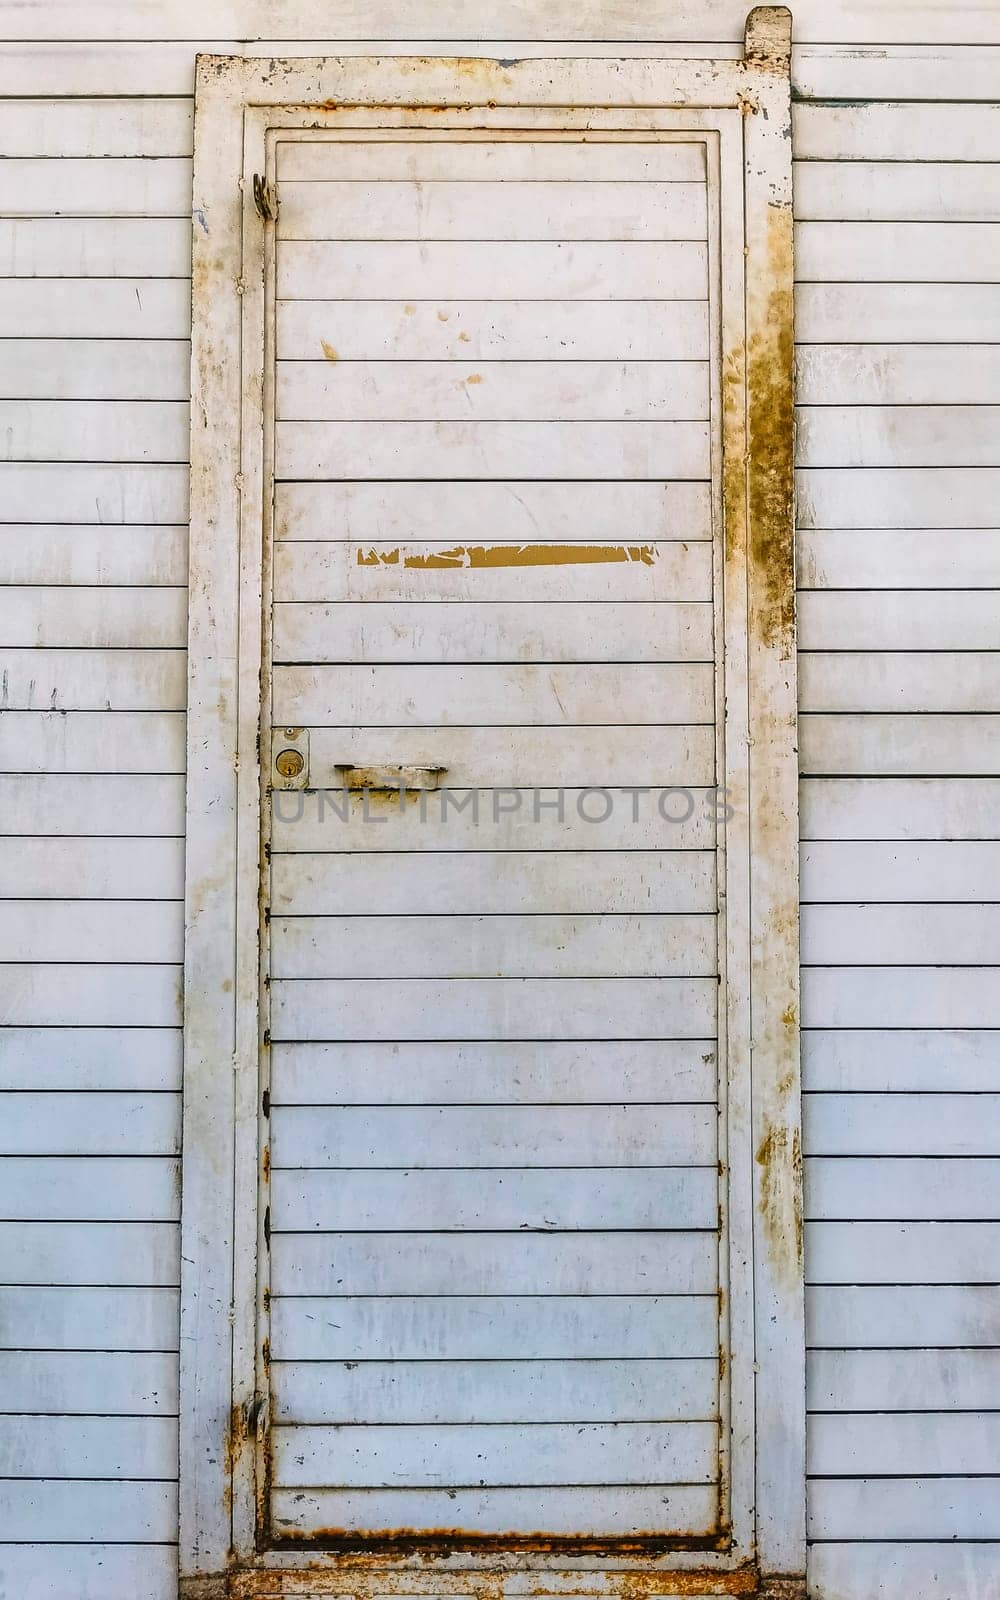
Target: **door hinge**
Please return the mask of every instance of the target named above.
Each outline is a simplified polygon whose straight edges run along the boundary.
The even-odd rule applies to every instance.
[[[255,173],[252,180],[253,197],[256,210],[264,221],[275,221],[277,217],[277,198],[273,186],[263,175]]]

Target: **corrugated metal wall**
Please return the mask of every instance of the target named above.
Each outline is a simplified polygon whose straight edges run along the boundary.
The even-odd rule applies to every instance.
[[[997,576],[1000,368],[1000,104],[1000,17],[992,7],[940,8],[918,25],[889,4],[816,22],[813,3],[800,16],[809,45],[796,53],[798,277],[804,1009],[812,1577],[825,1600],[982,1600],[998,1587],[1000,1439],[1000,1154],[998,912],[1000,897]],[[232,38],[193,42],[196,28],[256,31],[255,6],[173,5],[0,7],[0,32],[48,37],[7,49],[0,66],[0,146],[13,157],[0,174],[0,358],[2,437],[0,811],[0,891],[14,902],[3,919],[0,1163],[0,1594],[24,1600],[165,1600],[172,1590],[176,1463],[178,1004],[182,926],[184,614],[191,94],[194,50],[239,51]],[[548,6],[532,31],[520,6],[498,5],[496,54],[532,54],[525,32],[554,41],[626,37],[635,51],[644,26],[609,6]],[[670,31],[704,53],[736,54],[743,9],[691,3],[675,9]],[[428,32],[427,6],[400,2],[338,25],[357,52]],[[460,39],[474,28],[450,6],[444,52],[493,51]],[[328,22],[322,42],[300,30],[288,54],[338,49]],[[894,39],[898,48],[859,54],[840,45]]]

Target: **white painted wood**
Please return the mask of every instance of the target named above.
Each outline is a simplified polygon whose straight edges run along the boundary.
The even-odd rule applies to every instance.
[[[894,779],[806,780],[802,785],[804,839],[850,840],[995,840],[997,832],[996,819],[1000,795],[1000,784],[989,778],[972,779],[915,777]],[[961,883],[960,872],[956,872],[956,883]]]
[[[910,1476],[903,1480],[851,1479],[813,1481],[810,1491],[810,1535],[819,1539],[976,1540],[996,1538],[1000,1529],[997,1513],[997,1478],[947,1478]]]
[[[317,140],[280,142],[276,156],[276,173],[284,197],[287,184],[299,182],[378,184],[374,204],[397,197],[391,185],[403,182],[463,184],[493,182],[504,185],[493,192],[500,207],[507,204],[503,196],[525,182],[550,185],[521,196],[520,212],[530,203],[544,213],[552,201],[563,207],[568,221],[550,234],[535,234],[528,237],[568,240],[567,226],[575,227],[585,212],[592,184],[614,183],[619,192],[593,213],[599,239],[617,237],[602,231],[615,216],[614,206],[628,204],[634,213],[645,208],[648,184],[697,184],[704,196],[705,164],[704,145],[698,142],[646,142],[639,150],[600,140],[586,143],[544,138],[520,141],[453,141],[332,142]],[[300,235],[289,231],[289,211],[281,205],[277,232],[279,238],[321,238],[356,237],[345,233],[343,219],[335,210],[331,215],[329,192],[317,190],[309,216],[324,229]],[[588,188],[568,193],[560,186],[568,182],[587,184]],[[497,236],[506,243],[517,236],[505,226]],[[435,205],[434,191],[425,190],[424,205]],[[297,211],[304,216],[309,203],[303,193]],[[482,198],[469,191],[467,199],[473,206]],[[467,241],[477,236],[464,231],[456,236]],[[290,217],[297,216],[293,191]],[[365,197],[358,211],[370,209]],[[621,193],[622,185],[630,186],[631,193]],[[375,237],[411,237],[393,234]]]
[[[445,300],[467,296],[471,299],[526,299],[537,297],[540,285],[553,300],[600,301],[614,299],[698,300],[705,297],[706,247],[699,242],[523,243],[506,246],[501,256],[487,243],[355,243],[348,254],[333,243],[286,241],[278,257],[277,294],[285,300],[335,299],[392,298],[406,281],[420,284],[420,299]]]
[[[5,1284],[32,1285],[175,1287],[178,1280],[178,1239],[173,1223],[72,1223],[0,1222],[0,1276]],[[35,1460],[34,1467],[42,1470],[41,1460]],[[169,1466],[162,1475],[171,1476]]]
[[[179,1146],[179,1100],[174,1093],[50,1092],[24,1089],[2,1097],[3,1116],[0,1149],[5,1154],[58,1156],[157,1156],[177,1154]]]
[[[794,115],[794,134],[797,159],[808,160],[960,161],[995,160],[997,133],[1000,123],[1000,107],[996,104],[963,104],[959,113],[950,105],[888,104],[797,106]]]
[[[527,360],[595,361],[636,360],[680,361],[706,359],[709,350],[708,307],[702,300],[601,302],[598,317],[594,301],[520,300],[509,296],[501,300],[446,299],[419,301],[352,299],[349,312],[343,304],[324,299],[284,301],[276,305],[276,341],[283,360],[326,361],[325,345],[337,352],[338,361],[421,360],[476,362]]]
[[[808,1090],[838,1092],[873,1092],[920,1091],[939,1092],[944,1084],[954,1091],[978,1092],[995,1090],[995,1039],[989,1031],[972,1029],[957,1031],[905,1028],[882,1030],[877,1028],[849,1030],[813,1030],[803,1037],[804,1084]]]
[[[988,160],[961,164],[951,161],[852,160],[839,156],[831,160],[798,160],[795,175],[795,218],[804,221],[886,221],[995,222],[1000,219],[1000,180],[995,163]],[[805,107],[807,117],[821,108]],[[919,116],[924,108],[907,107]],[[992,107],[975,107],[975,111],[993,111]],[[861,115],[874,109],[866,106]]]
[[[361,987],[350,981],[322,980],[296,985],[283,981],[273,984],[272,1037],[310,1040],[436,1038],[441,1032],[440,1018],[447,1013],[449,1038],[601,1039],[711,1038],[715,1025],[716,979],[666,979],[611,980],[475,980],[411,981],[395,988],[390,980],[374,980]]]
[[[623,530],[641,543],[663,540],[708,540],[711,536],[711,503],[708,485],[688,482],[650,483],[480,483],[410,481],[402,483],[297,483],[276,486],[275,540],[343,539],[352,542],[441,541],[447,544],[579,541],[621,543]]]
[[[0,221],[0,268],[11,279],[55,278],[66,280],[111,280],[132,277],[161,282],[189,277],[191,264],[190,225],[181,215],[175,218],[59,217],[13,216]],[[144,162],[132,161],[131,166],[144,166]]]
[[[187,529],[168,526],[80,526],[33,524],[7,524],[0,528],[0,555],[6,580],[9,584],[80,585],[155,587],[185,584],[187,571]]]
[[[151,1092],[180,1089],[180,1040],[170,1029],[60,1027],[38,1028],[20,1026],[6,1028],[0,1071],[0,1085],[5,1090],[147,1090]]]
[[[563,1041],[541,1045],[520,1041],[516,1043],[424,1044],[415,1043],[318,1045],[274,1044],[271,1087],[272,1105],[370,1104],[374,1087],[380,1104],[476,1104],[493,1095],[498,1104],[612,1103],[685,1101],[715,1103],[716,1058],[714,1048],[704,1041],[666,1041],[576,1045]]]
[[[145,1479],[168,1478],[172,1473],[172,1458],[176,1449],[176,1425],[173,1419],[157,1417],[74,1417],[1,1415],[0,1420],[0,1461],[6,1478],[43,1477],[103,1477]]]
[[[0,697],[5,709],[164,711],[183,710],[186,696],[185,656],[181,650],[66,650],[25,648],[0,651]]]
[[[709,472],[709,429],[699,422],[661,422],[656,420],[638,423],[521,423],[517,422],[371,423],[277,422],[276,427],[275,470],[280,477],[303,480],[328,479],[437,478],[448,472],[464,478],[561,478],[705,479]],[[540,277],[545,268],[533,269]]]
[[[844,530],[803,530],[798,539],[798,575],[801,589],[921,589],[944,590],[990,588],[996,583],[994,536],[990,529]]]
[[[716,917],[600,914],[588,917],[427,917],[386,921],[382,918],[271,918],[272,976],[280,979],[375,978],[389,969],[402,979],[447,977],[459,970],[465,978],[650,976],[714,975],[718,966]]]
[[[875,99],[932,101],[990,100],[995,90],[999,50],[983,43],[914,45],[900,40],[891,48],[869,48],[850,38],[839,44],[797,42],[793,51],[793,86],[800,99]],[[43,41],[8,44],[0,85],[10,95],[191,96],[194,86],[194,45],[169,39],[158,41],[154,52],[142,43],[100,41],[82,51],[73,43]],[[458,40],[463,57],[586,56],[595,53],[591,42],[483,38]],[[414,45],[404,39],[335,40],[338,53],[351,55],[412,54]],[[662,19],[654,37],[641,43],[614,41],[619,58],[677,56],[677,44],[661,39]],[[739,58],[738,26],[731,39],[709,44],[697,37],[684,41],[683,55]],[[197,51],[215,54],[260,54],[260,45],[235,39],[198,39]],[[290,57],[314,54],[315,42],[268,39],[267,52]],[[430,54],[454,55],[456,41],[427,37],[419,47]],[[873,13],[865,11],[864,22],[869,25]]]
[[[177,1406],[177,1367],[169,1352],[102,1352],[0,1351],[5,1411],[61,1415],[68,1413],[99,1414],[105,1410],[124,1415],[174,1414]]]
[[[989,968],[913,967],[912,968],[874,967],[813,969],[803,975],[803,1023],[805,1027],[971,1028],[1000,1026],[996,1019],[1000,1010],[995,971]]]
[[[802,468],[839,466],[860,467],[883,466],[985,466],[994,465],[997,408],[982,406],[906,406],[881,407],[868,405],[861,407],[798,407],[797,459]]]
[[[581,165],[579,150],[574,153],[580,180],[571,188],[561,183],[507,181],[474,185],[455,158],[441,163],[448,180],[435,182],[430,172],[410,182],[393,181],[387,170],[372,184],[350,179],[351,160],[342,163],[336,154],[328,161],[326,182],[291,183],[279,168],[279,237],[284,240],[310,240],[318,237],[351,240],[558,240],[704,240],[707,233],[706,196],[698,146],[689,147],[695,159],[689,163],[684,146],[661,146],[650,165],[672,180],[674,167],[698,173],[695,182],[615,180],[593,183],[599,173]],[[535,166],[549,170],[546,148],[510,147],[523,157],[536,156]],[[484,164],[483,178],[505,177]],[[472,147],[480,161],[492,147]],[[329,153],[331,146],[312,146]],[[676,150],[681,160],[670,161]],[[495,165],[510,166],[509,159]]]
[[[6,338],[141,338],[186,339],[190,328],[190,287],[180,279],[141,278],[105,278],[94,281],[82,276],[52,283],[28,279],[10,279],[0,283],[0,334]]]
[[[122,775],[74,774],[70,785],[60,773],[32,774],[13,773],[0,776],[0,805],[5,831],[18,835],[87,837],[102,836],[181,836],[183,828],[183,777]],[[152,884],[157,882],[158,847],[153,846],[149,858]]]
[[[966,405],[995,403],[1000,397],[1000,353],[992,345],[888,344],[803,345],[796,358],[796,397],[801,405]],[[838,172],[854,170],[837,167]]]
[[[904,902],[1000,902],[1000,845],[993,842],[949,840],[896,843],[876,842],[815,842],[802,846],[802,897],[805,902],[875,901]]]
[[[447,1168],[460,1153],[465,1166],[575,1167],[705,1165],[716,1159],[716,1112],[713,1106],[566,1106],[545,1108],[501,1105],[465,1107],[335,1107],[311,1106],[275,1108],[272,1119],[272,1160],[279,1166],[334,1168]]]
[[[539,1359],[717,1358],[717,1322],[713,1296],[603,1295],[588,1292],[588,1318],[582,1319],[575,1298],[549,1297],[541,1319],[537,1299],[515,1295],[379,1296],[274,1298],[272,1329],[288,1360],[422,1359],[489,1360],[520,1358],[528,1344]]]
[[[446,769],[448,786],[465,789],[471,786],[537,786],[550,784],[554,772],[566,786],[601,786],[601,779],[626,774],[632,784],[656,786],[674,783],[706,786],[714,782],[715,730],[707,725],[646,724],[590,729],[555,726],[532,729],[508,727],[501,743],[491,729],[455,728],[450,729],[314,727],[310,739],[310,781],[327,788],[342,781],[342,767],[441,765]],[[599,817],[614,808],[598,794],[588,799],[588,811]],[[5,747],[0,739],[0,763]]]
[[[584,1191],[568,1184],[565,1170],[513,1168],[495,1172],[408,1169],[374,1174],[340,1168],[336,1172],[285,1170],[272,1166],[271,1219],[275,1231],[392,1230],[404,1214],[419,1216],[426,1229],[564,1229],[713,1228],[718,1207],[718,1175],[713,1165],[683,1171],[660,1167],[623,1172],[607,1169],[595,1172],[593,1185]],[[384,1418],[360,1411],[352,1420],[421,1420],[408,1417]],[[310,1394],[310,1375],[303,1371],[298,1379],[302,1395]],[[617,1415],[595,1409],[580,1416]],[[446,1383],[436,1404],[445,1408]],[[310,1420],[298,1408],[292,1420]],[[491,1420],[510,1421],[518,1417],[496,1417]],[[712,1375],[713,1407],[716,1380]],[[459,1420],[476,1421],[474,1414]],[[444,1409],[439,1420],[448,1420]]]
[[[712,862],[707,853],[684,851],[619,856],[602,852],[581,856],[569,864],[576,869],[567,882],[565,857],[540,853],[504,856],[502,864],[464,853],[415,861],[403,880],[394,861],[365,854],[352,859],[302,856],[276,859],[273,894],[274,915],[288,909],[300,916],[358,915],[372,910],[382,917],[452,915],[474,905],[489,915],[527,913],[531,916],[560,907],[579,914],[607,914],[628,910],[674,913],[711,910],[714,898]]]
[[[615,1538],[640,1532],[663,1521],[695,1531],[711,1529],[716,1513],[717,1491],[711,1487],[663,1485],[648,1490],[631,1484],[626,1488],[603,1485],[594,1490],[579,1485],[570,1490],[551,1488],[512,1489],[412,1490],[400,1489],[340,1491],[276,1490],[274,1494],[274,1525],[293,1534],[318,1526],[335,1526],[353,1532],[412,1525],[422,1515],[436,1526],[456,1525],[484,1534],[509,1532],[536,1520],[555,1533],[572,1534],[582,1522]]]
[[[188,412],[185,404],[146,401],[134,402],[26,401],[0,403],[0,427],[4,435],[3,458],[7,460],[130,461],[184,461],[187,455]]]
[[[106,772],[109,768],[124,772],[183,772],[183,717],[178,713],[12,711],[5,713],[0,728],[0,767],[5,771],[48,773]]]
[[[276,1482],[291,1487],[342,1478],[346,1488],[370,1485],[435,1486],[444,1483],[462,1484],[475,1476],[481,1484],[516,1485],[561,1483],[569,1470],[583,1483],[648,1483],[661,1474],[670,1482],[711,1482],[716,1429],[708,1423],[641,1424],[622,1423],[611,1426],[521,1424],[515,1429],[451,1426],[441,1429],[420,1426],[344,1429],[275,1427],[273,1435]]]
[[[348,1423],[399,1424],[486,1424],[587,1422],[596,1416],[619,1415],[623,1422],[708,1420],[714,1417],[717,1404],[717,1377],[714,1361],[580,1362],[524,1361],[472,1365],[453,1362],[363,1363],[350,1367],[325,1363],[312,1370],[305,1364],[278,1364],[275,1376],[275,1420],[284,1424]]]
[[[812,1408],[823,1412],[904,1411],[966,1411],[986,1406],[996,1410],[996,1398],[1000,1392],[1000,1350],[944,1349],[888,1351],[850,1349],[816,1351],[810,1364],[809,1395]]]
[[[161,1600],[177,1582],[176,1550],[170,1545],[157,1546],[141,1543],[100,1543],[62,1546],[50,1543],[39,1542],[7,1547],[3,1556],[5,1578],[20,1585],[32,1583],[39,1600],[61,1600],[71,1584],[79,1600]],[[44,1519],[47,1531],[52,1527],[47,1514]]]
[[[0,966],[0,1018],[4,1024],[20,1028],[43,1027],[131,1027],[176,1028],[180,1021],[180,969],[168,966],[89,964],[77,960],[72,963],[6,963]]]
[[[997,1150],[1000,1118],[1000,1096],[988,1094],[951,1094],[943,1092],[932,1094],[811,1095],[808,1108],[811,1155],[907,1155],[990,1156]],[[988,1193],[984,1193],[984,1202],[989,1204]]]
[[[854,467],[850,472],[798,471],[798,519],[804,528],[990,528],[995,522],[995,468],[962,469],[955,467]]]
[[[0,370],[0,395],[12,398],[117,400],[184,401],[189,387],[189,348],[186,340],[116,340],[112,343],[91,339],[38,339],[12,339],[3,346],[3,366]]]
[[[989,282],[1000,238],[1000,225],[985,223],[965,224],[950,220],[945,223],[903,222],[801,222],[797,229],[797,277],[800,282],[837,283],[968,283],[977,285]]]
[[[11,585],[0,588],[0,619],[5,647],[76,647],[88,650],[173,649],[184,644],[185,593],[181,588],[159,588],[150,592],[137,586],[112,588],[51,586],[25,587]]]
[[[991,101],[1000,54],[991,46],[925,45],[908,42],[889,49],[874,49],[856,45],[796,44],[793,50],[793,93],[801,100],[875,100],[933,102]]]
[[[908,904],[904,906],[848,905],[803,906],[802,921],[802,959],[805,966],[878,963],[890,952],[896,963],[968,965],[977,966],[1000,963],[1000,906],[982,905]]]
[[[143,160],[77,158],[62,156],[55,159],[26,157],[5,162],[1,195],[5,213],[38,214],[40,196],[44,196],[43,212],[73,215],[101,214],[153,216],[185,216],[189,212],[191,187],[191,161],[178,158],[147,158]]]
[[[216,0],[209,11],[189,0],[170,0],[168,7],[141,0],[127,21],[108,0],[94,0],[85,10],[60,0],[44,19],[25,18],[13,3],[2,16],[8,37],[53,40],[200,39],[207,24],[213,37],[257,40],[270,38],[271,12],[256,2]],[[662,14],[651,4],[614,9],[557,5],[512,6],[507,0],[491,18],[500,41],[512,35],[526,39],[628,40],[663,39]],[[799,8],[797,38],[806,43],[889,44],[909,42],[913,20],[894,11],[876,12],[854,0],[836,0],[835,5],[807,0]],[[335,15],[306,4],[285,15],[288,35],[306,40],[337,40],[378,39],[398,32],[398,15],[390,5],[360,6],[353,0],[342,0]],[[920,28],[926,42],[984,45],[1000,42],[1000,31],[991,12],[975,0],[964,0],[956,6],[932,5],[923,15]],[[711,40],[733,43],[743,38],[746,7],[731,0],[714,0],[709,7],[686,0],[671,13],[669,28],[671,43]],[[479,26],[463,0],[447,5],[414,5],[406,29],[412,39],[463,40]]]
[[[6,99],[0,109],[0,139],[7,157],[134,157],[191,156],[193,116],[189,98],[140,98],[133,88],[134,99],[95,98]],[[64,83],[61,93],[74,93]]]
[[[686,661],[712,658],[712,607],[708,601],[653,600],[647,597],[664,592],[660,581],[674,563],[668,561],[608,563],[587,561],[583,563],[470,569],[459,567],[423,570],[419,581],[427,602],[363,599],[363,606],[347,603],[280,602],[274,609],[273,653],[275,661],[398,661],[431,663],[528,660]],[[352,589],[390,595],[413,592],[412,574],[346,566]],[[449,596],[479,590],[511,598],[462,601]],[[293,558],[284,560],[279,545],[276,573],[305,564]],[[613,581],[616,600],[603,598]],[[699,561],[684,559],[683,564],[695,569]],[[447,606],[435,607],[435,599],[447,600]],[[533,600],[519,599],[526,591]]]
[[[561,1235],[533,1234],[398,1234],[388,1248],[379,1234],[280,1235],[275,1238],[272,1262],[272,1287],[275,1295],[334,1295],[347,1278],[358,1295],[488,1295],[501,1281],[509,1295],[628,1295],[640,1282],[651,1292],[680,1296],[714,1293],[717,1245],[714,1232],[665,1234],[573,1233]],[[970,1225],[956,1225],[989,1229],[989,1224]]]
[[[0,1215],[6,1220],[111,1221],[176,1223],[179,1219],[179,1174],[176,1161],[130,1155],[124,1158],[86,1157],[6,1157],[0,1164]],[[118,1409],[110,1398],[105,1405],[78,1406],[82,1410]],[[21,1406],[12,1399],[7,1408],[13,1411],[21,1409],[46,1410],[47,1406]],[[51,1409],[58,1411],[75,1408],[54,1404]]]
[[[578,726],[646,723],[654,706],[661,721],[670,724],[710,724],[714,719],[714,671],[710,664],[617,665],[588,663],[584,665],[536,666],[276,666],[273,673],[272,713],[276,723],[313,726],[339,722],[367,728],[409,726],[439,729],[489,725],[526,727],[562,724]]]
[[[503,852],[503,860],[492,863],[495,875],[507,885],[521,872],[522,895],[532,896],[545,877],[550,850],[586,851],[585,857],[573,863],[573,893],[587,894],[596,880],[602,881],[601,900],[574,902],[597,909],[669,909],[656,895],[661,872],[675,870],[668,851],[713,849],[725,798],[713,787],[676,791],[611,790],[612,807],[606,821],[587,821],[607,810],[580,789],[524,791],[516,810],[512,810],[513,795],[495,801],[493,791],[477,790],[471,796],[446,790],[404,791],[403,808],[373,805],[372,795],[337,789],[283,796],[273,805],[272,882],[280,882],[285,870],[278,853],[318,852],[328,848],[372,854],[404,848],[412,853]],[[438,861],[432,883],[436,888],[447,880],[448,861]],[[371,861],[372,882],[385,892],[384,870]],[[464,871],[475,874],[476,861],[465,857]],[[523,850],[536,857],[531,864],[518,860]],[[628,898],[634,883],[642,904]],[[359,903],[360,910],[372,909],[367,898]],[[414,861],[408,870],[422,872]],[[351,871],[341,862],[342,875]]]
[[[1000,1220],[1000,1161],[988,1159],[887,1158],[882,1149],[872,1158],[839,1157],[831,1160],[811,1154],[806,1169],[806,1209],[811,1221],[892,1220],[966,1221]],[[825,1126],[824,1108],[813,1107],[809,1096],[804,1107],[804,1122],[820,1146],[825,1142],[818,1130]],[[956,1142],[951,1129],[946,1130],[935,1148],[949,1148]],[[901,1097],[904,1115],[910,1097]],[[989,1099],[985,1096],[966,1096],[967,1100]],[[995,1138],[990,1148],[997,1149]]]
[[[177,1294],[175,1289],[159,1287],[74,1287],[37,1287],[5,1287],[0,1290],[0,1305],[3,1311],[4,1347],[18,1352],[37,1351],[47,1355],[58,1350],[107,1352],[110,1328],[113,1332],[113,1343],[126,1351],[174,1352],[177,1348]]]
[[[122,1547],[115,1538],[127,1526],[138,1547],[141,1543],[170,1545],[176,1521],[176,1490],[173,1484],[153,1481],[98,1482],[55,1478],[46,1480],[6,1479],[0,1487],[0,1513],[10,1537],[3,1555],[4,1573],[13,1572],[33,1541],[44,1542],[56,1527],[64,1539],[44,1553],[36,1551],[36,1563],[43,1578],[63,1581],[62,1561],[66,1550],[77,1552],[86,1568],[94,1551],[114,1559]],[[166,1577],[155,1549],[145,1551],[154,1558],[153,1576],[161,1581]],[[107,1564],[103,1562],[96,1566],[95,1577]],[[99,1541],[108,1541],[102,1552]]]
[[[817,1283],[988,1284],[995,1280],[995,1254],[1000,1234],[1000,1224],[989,1222],[917,1222],[814,1222],[807,1225],[811,1253],[810,1280]],[[917,1458],[911,1455],[903,1467],[885,1467],[886,1471],[920,1470]],[[873,1428],[868,1434],[874,1448],[878,1448],[878,1430]],[[812,1471],[839,1470],[817,1464],[814,1458]],[[855,1439],[852,1446],[845,1436],[844,1445],[857,1450],[861,1439]],[[862,1470],[880,1470],[872,1465]],[[942,1465],[933,1470],[948,1470]]]
[[[708,362],[580,362],[508,361],[472,364],[467,361],[375,362],[334,360],[329,356],[324,361],[279,361],[276,366],[276,401],[278,416],[286,420],[464,420],[469,418],[502,420],[703,419],[708,417],[709,373]]]
[[[903,277],[902,256],[892,258],[901,263],[888,282],[864,282],[860,262],[855,265],[854,279],[846,282],[804,281],[796,285],[796,339],[805,344],[870,343],[948,344],[997,342],[1000,335],[1000,286],[990,282],[969,282],[958,295],[948,282],[895,281]],[[824,249],[828,242],[821,234],[815,236],[816,251]],[[825,256],[817,264],[825,268]]]
[[[94,518],[112,523],[153,523],[159,516],[166,525],[185,522],[188,509],[188,473],[183,465],[43,463],[21,462],[12,464],[0,462],[0,480],[7,510],[14,522],[71,522],[83,512],[89,524]]]
[[[995,1414],[962,1414],[925,1412],[885,1416],[854,1415],[848,1416],[817,1415],[813,1420],[810,1472],[819,1475],[866,1474],[874,1475],[906,1473],[918,1477],[926,1473],[991,1473],[995,1467],[997,1442],[1000,1420]]]
[[[1000,720],[990,715],[811,714],[803,717],[800,724],[800,758],[804,774],[884,775],[889,776],[916,773],[986,775],[996,772],[1000,761]]]
[[[16,845],[0,853],[0,897],[18,899],[126,899],[141,886],[144,899],[180,900],[183,889],[183,841],[177,838],[83,838],[75,836],[60,839],[51,837],[19,838]],[[86,804],[86,794],[76,791],[73,799]],[[4,807],[4,823],[9,828],[11,820]]]
[[[814,1288],[808,1292],[810,1311],[810,1344],[814,1347],[870,1347],[891,1350],[919,1349],[936,1346],[995,1347],[995,1323],[1000,1293],[995,1285],[960,1284],[892,1287],[846,1286]]]
[[[398,616],[423,630],[429,626],[426,604],[441,601],[473,601],[484,620],[492,615],[481,608],[492,600],[566,602],[583,600],[712,604],[712,554],[709,542],[680,540],[613,544],[560,541],[550,544],[536,539],[522,543],[382,543],[355,548],[342,541],[294,541],[275,546],[274,593],[278,602],[315,606],[319,601],[363,601],[366,607],[399,601]],[[592,631],[599,649],[605,614],[613,622],[615,613],[602,610],[591,613]],[[300,638],[299,649],[323,650],[324,636]],[[586,648],[586,630],[580,644]]]
[[[961,652],[895,650],[890,652],[802,653],[799,659],[799,688],[801,712],[994,712],[1000,709],[1000,661],[995,652],[966,650]],[[891,605],[896,596],[887,596]]]

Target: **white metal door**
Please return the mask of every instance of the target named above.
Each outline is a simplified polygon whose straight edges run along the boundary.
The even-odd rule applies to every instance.
[[[587,1536],[710,1536],[720,1527],[719,1238],[719,701],[723,692],[711,478],[718,297],[710,276],[708,167],[704,139],[422,133],[280,141],[276,153],[274,514],[271,709],[276,814],[269,839],[271,1484],[274,1531]]]

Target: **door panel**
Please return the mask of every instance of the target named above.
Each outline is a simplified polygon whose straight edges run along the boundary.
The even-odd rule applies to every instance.
[[[710,198],[704,142],[491,138],[279,141],[277,146],[274,547],[269,684],[272,725],[307,743],[306,790],[272,795],[267,944],[271,1055],[270,1305],[272,1513],[276,1533],[394,1529],[705,1536],[719,1519],[719,927],[716,823],[718,662],[711,496]]]

